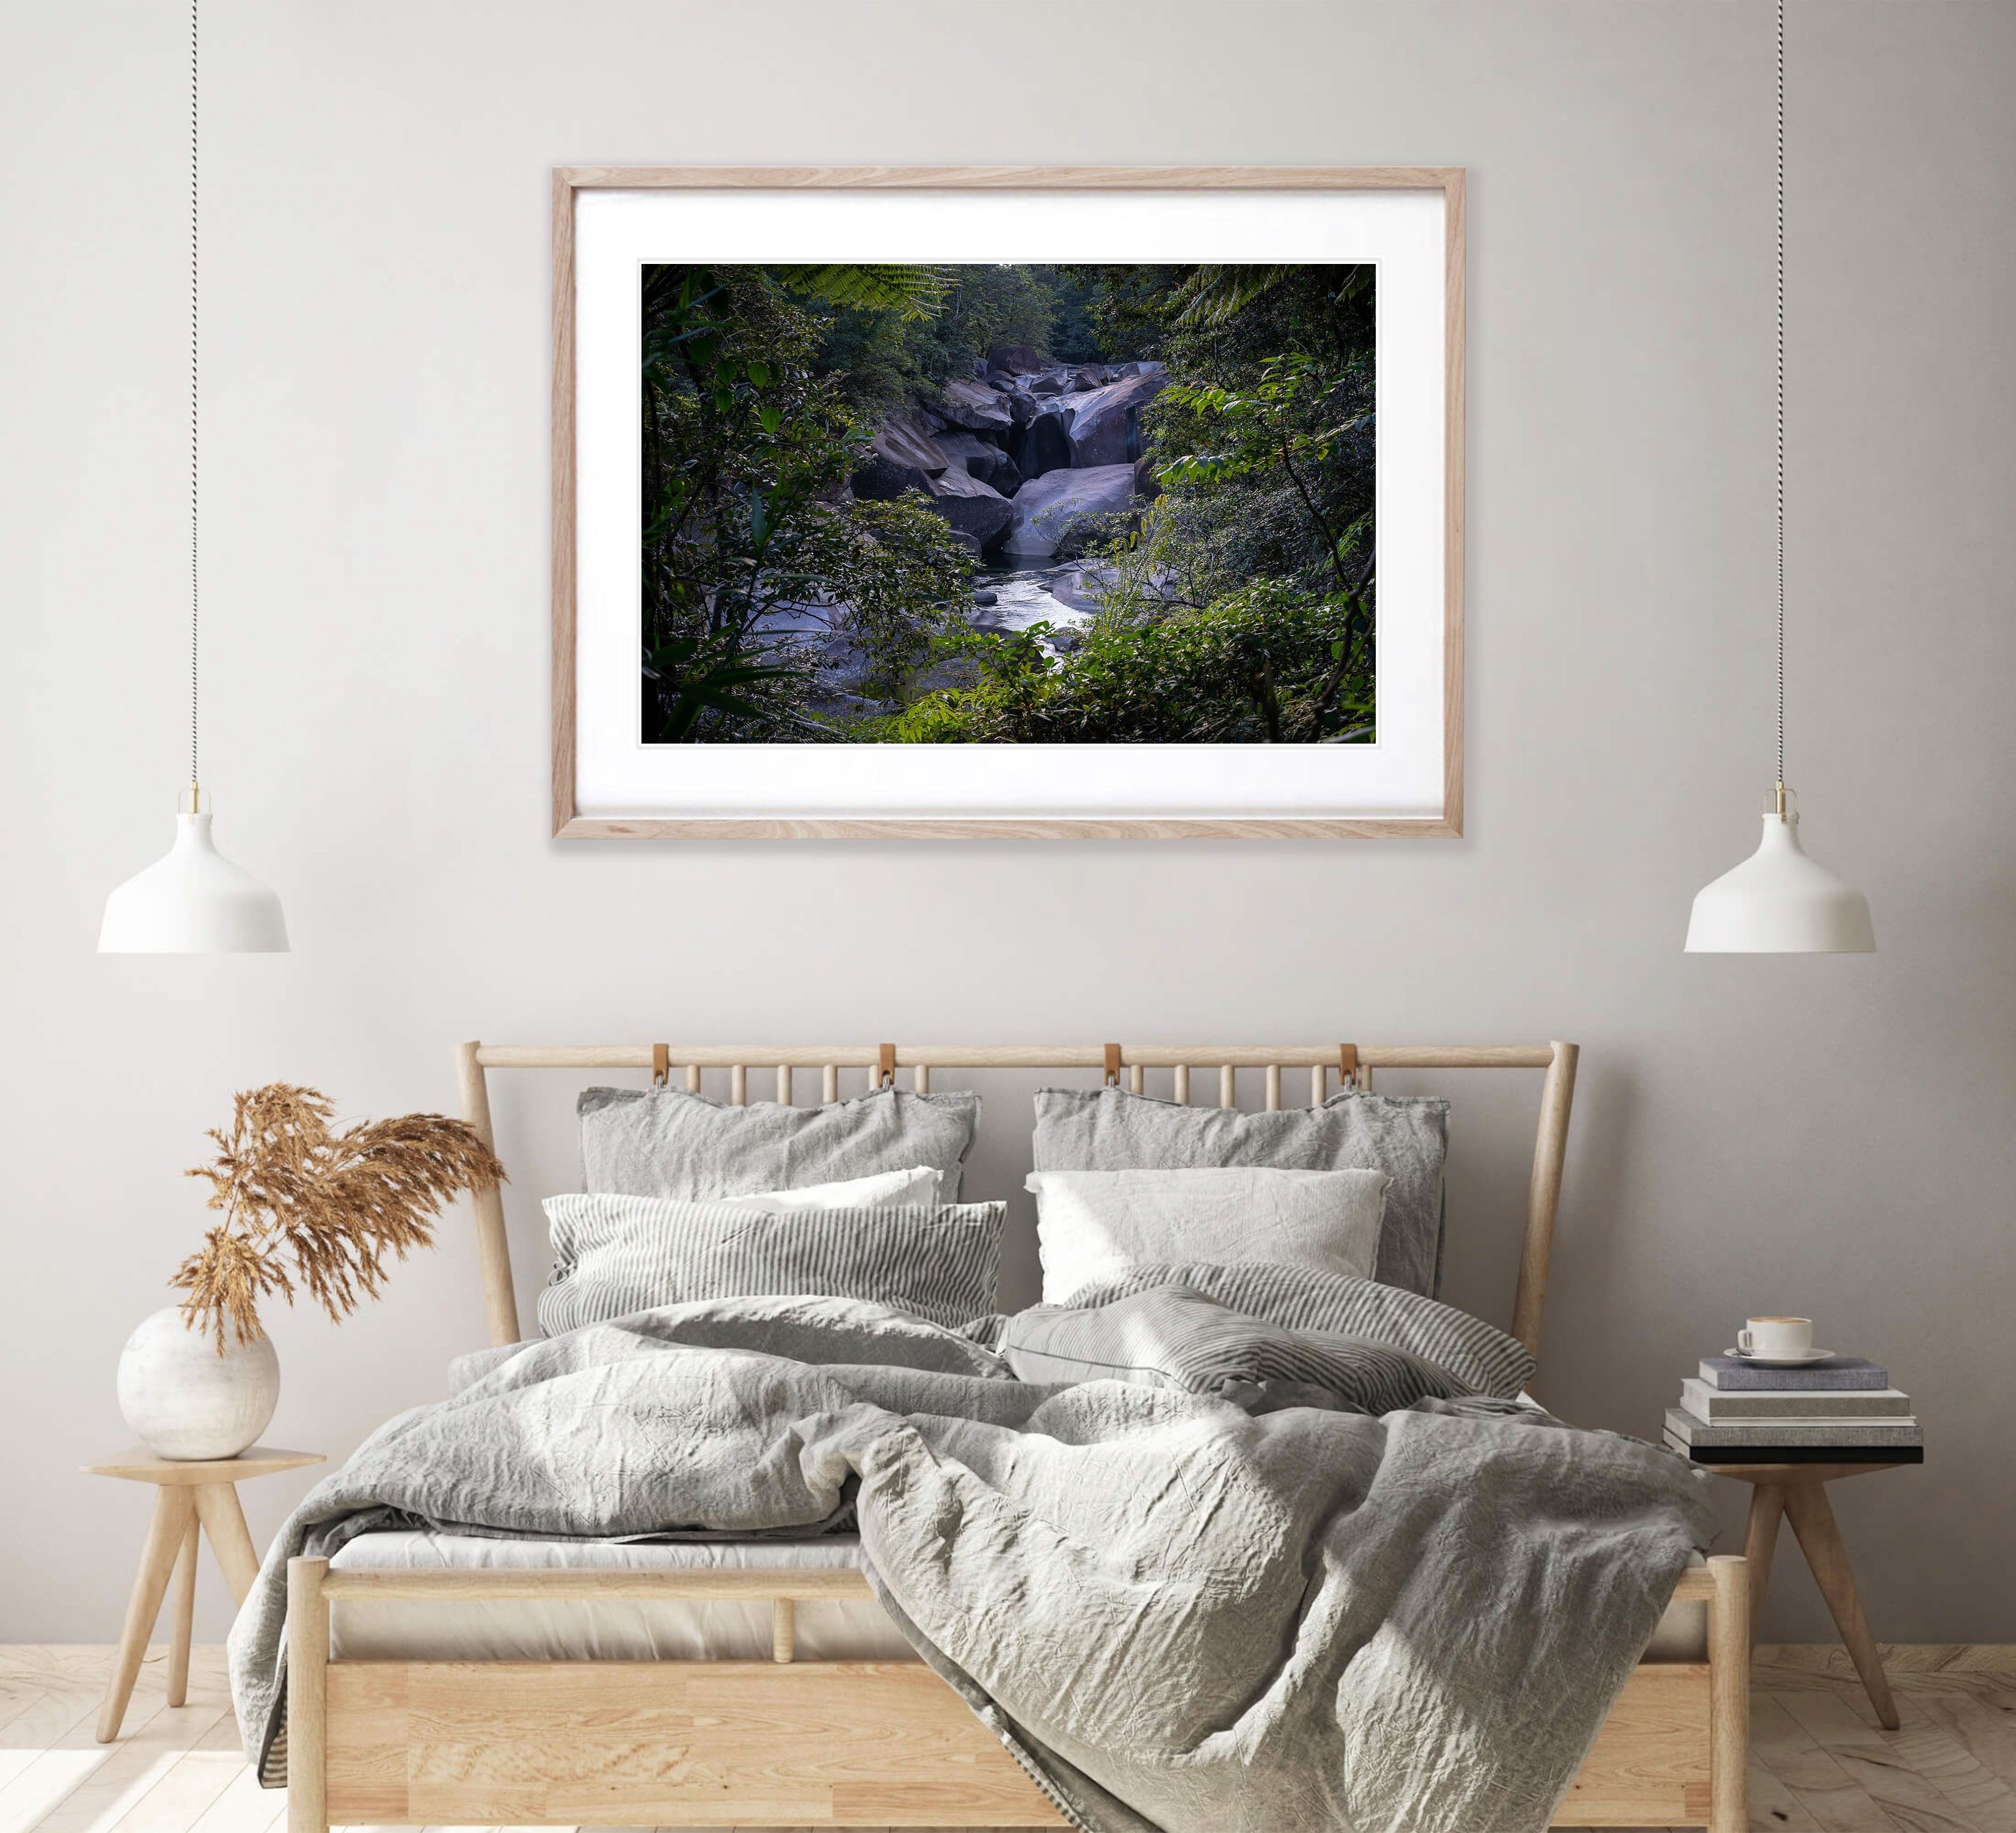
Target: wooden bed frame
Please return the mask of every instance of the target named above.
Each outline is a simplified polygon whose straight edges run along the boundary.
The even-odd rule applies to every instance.
[[[324,1560],[294,1558],[288,1568],[289,1833],[326,1833],[331,1822],[378,1824],[1017,1828],[1062,1826],[1062,1817],[962,1700],[922,1662],[794,1662],[794,1608],[798,1601],[867,1596],[855,1572],[337,1571]],[[664,1083],[676,1068],[696,1091],[707,1068],[727,1070],[731,1100],[747,1101],[750,1069],[774,1070],[776,1099],[791,1101],[795,1070],[819,1070],[823,1100],[838,1099],[842,1068],[865,1068],[873,1089],[908,1068],[923,1092],[934,1070],[1090,1070],[1142,1093],[1147,1070],[1171,1070],[1175,1100],[1189,1100],[1193,1071],[1216,1069],[1219,1105],[1236,1105],[1239,1071],[1262,1071],[1268,1108],[1280,1107],[1284,1071],[1306,1069],[1311,1100],[1324,1099],[1330,1072],[1366,1088],[1377,1070],[1523,1069],[1544,1071],[1513,1333],[1536,1355],[1578,1054],[1574,1044],[1506,1047],[1135,1046],[495,1047],[470,1043],[455,1053],[465,1117],[494,1145],[485,1072],[490,1069],[644,1070]],[[1747,1567],[1741,1558],[1716,1558],[1683,1574],[1674,1595],[1708,1606],[1707,1661],[1643,1662],[1629,1680],[1557,1817],[1559,1825],[1707,1827],[1711,1833],[1747,1833],[1749,1630]],[[768,1600],[773,1612],[772,1662],[445,1662],[329,1659],[330,1603],[511,1599]],[[493,1190],[474,1205],[490,1335],[500,1345],[520,1338],[501,1194]]]

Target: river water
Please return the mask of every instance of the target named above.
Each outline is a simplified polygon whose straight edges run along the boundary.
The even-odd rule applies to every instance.
[[[1024,632],[1042,622],[1054,633],[1039,640],[1045,652],[1053,657],[1073,645],[1074,634],[1089,628],[1096,614],[1096,576],[1085,562],[1018,567],[999,565],[976,568],[970,580],[974,600],[967,608],[967,622],[977,631],[1008,635]],[[895,708],[863,700],[841,684],[859,673],[862,657],[850,639],[830,633],[831,609],[822,604],[774,605],[759,621],[757,630],[766,639],[788,636],[819,641],[824,652],[825,690],[815,696],[815,708],[823,713],[851,715]],[[918,685],[925,687],[951,686],[969,677],[970,666],[941,664],[927,671]]]
[[[976,630],[1006,633],[1022,632],[1039,622],[1047,622],[1060,632],[1082,629],[1092,623],[1097,608],[1080,566],[1075,564],[1028,567],[995,567],[977,569],[973,578],[975,600],[967,618]],[[1043,646],[1055,654],[1057,645],[1046,640]],[[992,603],[980,602],[991,593]]]

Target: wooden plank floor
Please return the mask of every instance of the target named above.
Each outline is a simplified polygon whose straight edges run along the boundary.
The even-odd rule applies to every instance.
[[[1755,1674],[1751,1827],[1762,1833],[2016,1833],[2016,1648],[1892,1647],[1884,1651],[1903,1723],[1895,1734],[1881,1730],[1841,1650],[1822,1648],[1762,1649]],[[117,1743],[97,1745],[94,1724],[111,1656],[104,1646],[0,1646],[0,1833],[274,1833],[284,1824],[285,1792],[258,1789],[239,1751],[220,1648],[195,1651],[185,1706],[165,1705],[165,1650],[149,1650]]]

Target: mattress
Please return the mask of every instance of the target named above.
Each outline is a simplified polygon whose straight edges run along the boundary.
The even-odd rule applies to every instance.
[[[331,1602],[331,1655],[337,1658],[432,1660],[771,1660],[773,1615],[768,1601],[585,1600],[549,1602],[517,1598],[491,1601]],[[333,1570],[581,1570],[631,1571],[793,1570],[860,1567],[859,1536],[833,1535],[816,1540],[664,1543],[506,1539],[419,1531],[368,1533],[350,1541],[331,1558]],[[859,1599],[800,1601],[794,1608],[794,1648],[799,1660],[909,1661],[918,1658],[877,1602],[866,1594]]]
[[[334,1658],[434,1661],[768,1660],[772,1658],[772,1613],[768,1602],[613,1600],[543,1602],[534,1600],[348,1602],[331,1600],[331,1655]],[[859,1568],[862,1556],[858,1536],[833,1535],[813,1540],[720,1541],[679,1543],[502,1539],[426,1531],[366,1533],[348,1542],[330,1560],[335,1570],[541,1570],[686,1571]],[[907,1661],[918,1658],[877,1601],[866,1595],[858,1600],[799,1601],[794,1612],[795,1651],[798,1660]],[[1697,1662],[1706,1658],[1706,1605],[1698,1601],[1669,1604],[1645,1658]]]

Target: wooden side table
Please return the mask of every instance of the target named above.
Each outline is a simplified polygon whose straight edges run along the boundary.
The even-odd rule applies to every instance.
[[[186,1691],[199,1536],[205,1536],[237,1602],[242,1604],[258,1573],[260,1565],[233,1485],[240,1479],[319,1464],[322,1455],[255,1446],[235,1458],[203,1461],[166,1460],[140,1446],[113,1460],[82,1467],[88,1473],[156,1485],[153,1511],[96,1732],[99,1742],[110,1742],[117,1736],[171,1576],[176,1591],[167,1686],[167,1704],[182,1706]]]
[[[1782,1520],[1788,1520],[1881,1725],[1888,1730],[1899,1729],[1899,1719],[1874,1640],[1868,1626],[1826,1488],[1830,1482],[1874,1471],[1912,1467],[1906,1460],[1870,1462],[1810,1463],[1701,1463],[1701,1468],[1753,1485],[1744,1550],[1748,1561],[1753,1645]]]

